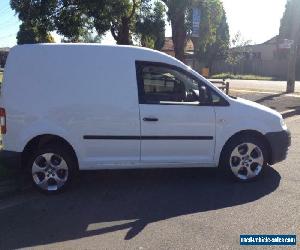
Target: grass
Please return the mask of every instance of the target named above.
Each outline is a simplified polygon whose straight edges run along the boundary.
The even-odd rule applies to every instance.
[[[245,80],[266,80],[264,81],[279,80],[273,77],[270,77],[254,75],[245,75],[235,74],[237,75],[230,73],[219,73],[221,74],[216,74],[211,76],[210,78],[213,79],[228,79]]]

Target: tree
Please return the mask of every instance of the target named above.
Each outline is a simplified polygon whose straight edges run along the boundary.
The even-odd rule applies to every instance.
[[[297,73],[300,78],[300,72],[299,67],[296,67],[297,61],[297,55],[299,55],[300,49],[300,15],[299,17],[300,9],[300,0],[288,0],[287,2],[285,11],[281,20],[281,24],[279,32],[279,39],[287,39],[295,41],[290,48],[288,68],[287,91],[288,92],[294,92],[295,88],[295,80]],[[300,56],[298,56],[298,65],[300,65]]]
[[[37,43],[37,35],[36,30],[31,26],[25,24],[27,23],[22,23],[20,26],[20,28],[17,34],[17,43],[20,44],[30,44]]]
[[[201,12],[200,33],[200,38],[192,38],[197,58],[205,64],[211,64],[214,59],[225,54],[229,46],[229,32],[226,15],[221,0],[161,0],[168,6],[168,17],[171,23],[172,31],[172,36],[174,45],[175,55],[179,60],[184,61],[184,50],[186,42],[190,38],[192,30],[192,8],[194,7],[199,8]]]
[[[112,35],[118,44],[123,44],[128,45],[132,44],[132,41],[131,32],[133,28],[133,20],[135,19],[136,9],[138,8],[138,4],[137,0],[132,0],[131,4],[130,1],[120,1],[121,6],[123,6],[122,8],[118,7],[116,14],[112,20],[111,22],[111,26],[110,30]],[[124,12],[119,10],[125,10]]]
[[[172,38],[174,46],[175,56],[178,60],[184,61],[184,50],[188,35],[187,33],[189,21],[187,17],[189,16],[189,8],[191,8],[191,0],[162,0],[166,5],[168,7],[168,11],[167,12],[168,18],[171,23],[172,33]]]
[[[228,52],[226,60],[226,64],[227,62],[231,67],[231,73],[235,73],[233,69],[235,67],[234,66],[238,65],[244,58],[245,53],[249,53],[250,51],[249,46],[251,42],[250,40],[245,40],[242,36],[240,32],[237,32],[231,41],[231,48]]]
[[[136,24],[137,20],[143,20],[139,16],[144,16],[147,21],[143,25],[143,29],[140,29],[139,34],[143,34],[143,43],[148,46],[156,48],[161,48],[164,41],[164,29],[165,25],[163,21],[164,6],[158,2],[154,4],[154,9],[149,12],[149,16],[145,16],[140,10],[143,2],[148,2],[151,0],[50,0],[11,0],[11,6],[17,14],[23,25],[20,28],[20,43],[25,42],[40,42],[49,41],[50,32],[55,31],[60,35],[64,37],[63,41],[73,42],[90,41],[98,41],[101,36],[109,30],[117,43],[126,45],[133,44],[132,36],[136,34],[137,25]]]
[[[300,42],[300,14],[299,16],[300,10],[300,1],[298,0],[288,0],[286,6],[285,11],[281,20],[281,22],[279,34],[280,38],[285,39],[295,39],[299,44]]]
[[[200,64],[204,64],[204,66],[212,67],[213,62],[217,59],[227,58],[226,57],[228,50],[230,41],[229,28],[226,15],[221,0],[213,0],[207,1],[198,2],[197,7],[201,9],[202,16],[200,26],[199,38],[192,38],[194,44],[196,56]]]
[[[132,44],[132,34],[134,31],[135,26],[134,23],[136,19],[136,12],[140,5],[140,0],[110,0],[112,1],[104,0],[91,0],[87,1],[81,1],[80,5],[85,11],[88,17],[93,19],[93,24],[99,35],[103,34],[110,30],[111,34],[118,44],[122,44],[127,45]]]
[[[80,38],[80,42],[89,43],[100,43],[102,39],[102,36],[98,35],[93,32],[87,31],[87,32],[83,34]]]
[[[11,6],[16,12],[22,23],[26,23],[26,31],[30,28],[37,30],[38,36],[44,38],[48,36],[50,31],[57,30],[58,34],[62,35],[69,41],[76,42],[80,40],[87,30],[91,30],[95,28],[99,36],[110,30],[118,45],[119,44],[132,44],[131,36],[134,31],[135,25],[136,11],[140,5],[140,0],[89,0],[85,1],[79,0],[45,0],[41,1],[37,0],[11,0]],[[37,41],[38,39],[34,37],[30,41]],[[36,34],[35,32],[29,32],[27,34]]]
[[[88,30],[84,30],[82,31],[81,31],[79,36],[75,38],[69,38],[65,37],[60,41],[63,43],[101,43],[102,37],[102,36],[97,34],[97,32],[95,32]]]
[[[97,30],[98,35],[102,35],[109,31],[110,31],[117,44],[129,45],[133,43],[132,40],[132,36],[135,32],[135,24],[137,16],[137,12],[141,5],[141,0],[86,0],[88,1],[72,0],[76,2],[74,5],[81,15],[81,21],[85,18],[92,20],[93,26]],[[83,24],[78,22],[74,26],[78,28],[77,32],[77,36]],[[62,21],[62,25],[64,25]]]
[[[161,2],[157,1],[153,4],[154,8],[148,0],[147,1],[143,0],[140,12],[137,18],[136,27],[136,34],[140,37],[141,45],[144,47],[148,47],[154,49],[159,50],[163,47],[165,38],[165,22],[164,18],[165,8]]]
[[[20,44],[25,44],[44,43],[53,43],[55,42],[54,39],[51,34],[47,32],[47,33],[40,36],[40,34],[37,27],[34,27],[25,23],[20,24],[20,28],[17,34],[17,43]]]
[[[89,29],[92,29],[92,20],[86,16],[85,11],[80,4],[81,2],[78,0],[58,0],[56,8],[55,15],[53,15],[53,18],[58,35],[59,34],[63,36],[63,42],[80,42],[82,37],[87,33]]]
[[[11,0],[10,3],[12,9],[17,13],[19,18],[22,22],[17,37],[18,44],[27,43],[49,42],[53,42],[54,40],[50,33],[54,28],[53,21],[51,17],[56,7],[56,0],[30,1],[32,0]]]

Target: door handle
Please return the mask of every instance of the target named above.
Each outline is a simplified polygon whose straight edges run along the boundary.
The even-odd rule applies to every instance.
[[[143,121],[151,122],[155,122],[159,121],[159,119],[154,117],[147,117],[143,118]]]

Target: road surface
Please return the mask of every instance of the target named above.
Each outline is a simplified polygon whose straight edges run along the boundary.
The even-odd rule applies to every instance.
[[[80,181],[65,193],[53,196],[46,196],[32,190],[27,193],[0,201],[0,249],[30,248],[43,249],[159,249],[255,249],[239,246],[239,240],[240,234],[297,234],[299,248],[300,224],[300,116],[293,116],[286,119],[293,135],[292,146],[287,160],[276,165],[272,168],[268,167],[263,178],[256,182],[243,184],[234,182],[224,177],[216,169],[179,169],[124,171],[106,171],[94,172],[82,175]]]

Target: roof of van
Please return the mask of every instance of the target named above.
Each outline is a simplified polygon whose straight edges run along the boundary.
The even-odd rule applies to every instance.
[[[152,60],[168,63],[179,66],[184,67],[188,67],[182,63],[182,62],[171,56],[165,53],[155,50],[143,47],[132,46],[128,45],[106,45],[86,43],[42,43],[38,44],[32,44],[16,45],[11,49],[11,53],[16,51],[29,50],[34,50],[44,48],[56,50],[61,50],[62,48],[67,49],[96,49],[97,51],[102,50],[116,52],[117,50],[121,50],[123,55],[126,54],[126,56],[137,58],[137,60],[147,59]]]

